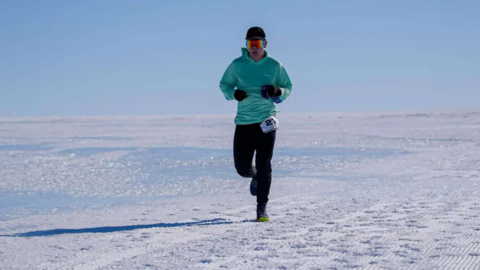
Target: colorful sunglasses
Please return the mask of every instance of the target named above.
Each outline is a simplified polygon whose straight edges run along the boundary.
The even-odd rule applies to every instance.
[[[259,48],[263,48],[265,44],[264,40],[247,40],[246,43],[247,48],[249,48],[250,49],[254,47]]]

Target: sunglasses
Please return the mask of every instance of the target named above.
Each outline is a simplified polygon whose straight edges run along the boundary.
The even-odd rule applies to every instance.
[[[246,43],[247,48],[251,49],[252,48],[254,47],[259,48],[263,48],[265,44],[265,41],[263,40],[247,40]]]

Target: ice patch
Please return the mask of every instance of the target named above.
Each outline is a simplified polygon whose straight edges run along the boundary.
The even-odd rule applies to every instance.
[[[48,145],[50,144],[43,143],[40,143],[36,144],[8,144],[0,145],[0,151],[18,151],[29,152],[44,151],[53,149],[54,148]]]
[[[36,214],[51,213],[76,209],[138,203],[145,201],[182,196],[214,195],[220,192],[237,188],[247,181],[243,178],[238,176],[233,165],[232,149],[191,147],[152,147],[148,148],[130,147],[84,147],[66,149],[59,152],[51,151],[26,157],[17,157],[22,165],[18,172],[29,172],[38,170],[42,177],[30,174],[26,175],[22,186],[21,174],[12,174],[11,178],[5,177],[1,191],[3,195],[0,199],[0,220],[8,220]],[[274,178],[280,184],[285,181],[283,177],[293,177],[304,178],[318,170],[318,166],[325,166],[323,178],[338,181],[358,181],[366,178],[365,176],[328,174],[332,169],[344,163],[366,158],[379,158],[398,153],[391,150],[335,148],[324,148],[320,147],[300,148],[278,147],[275,151],[273,160]],[[43,143],[29,147],[33,149],[45,147]],[[108,158],[110,153],[122,153],[114,158]],[[27,149],[24,145],[18,149]],[[317,167],[310,166],[315,163]]]

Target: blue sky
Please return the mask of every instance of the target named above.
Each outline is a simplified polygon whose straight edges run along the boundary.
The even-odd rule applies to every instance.
[[[235,113],[236,101],[226,101],[217,85],[227,65],[240,54],[246,31],[251,26],[263,26],[267,35],[269,53],[284,64],[295,86],[289,100],[279,105],[280,111],[289,112],[364,111],[408,110],[453,107],[478,107],[480,103],[480,1],[409,1],[325,1],[321,0],[301,1],[248,1],[211,0],[199,1],[133,1],[107,0],[97,1],[7,0],[0,3],[0,116],[145,115]]]

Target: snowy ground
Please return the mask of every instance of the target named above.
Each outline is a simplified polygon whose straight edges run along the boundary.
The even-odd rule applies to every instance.
[[[281,122],[273,163],[274,175],[269,206],[271,223],[254,223],[255,199],[248,192],[249,180],[235,175],[231,153],[233,131],[232,116],[174,117],[44,118],[0,119],[0,269],[353,269],[480,269],[480,109],[467,110],[402,113],[339,114],[278,114]]]

